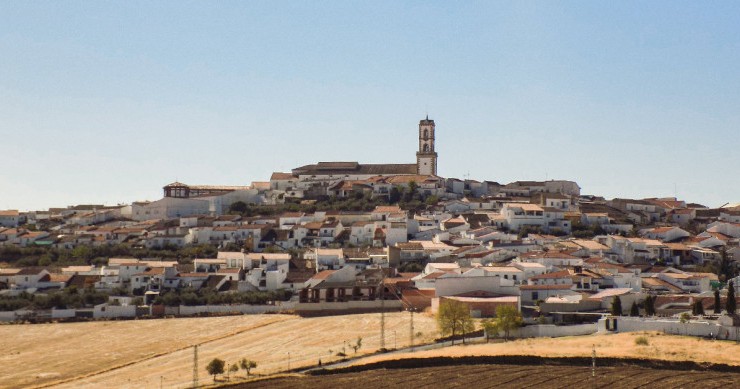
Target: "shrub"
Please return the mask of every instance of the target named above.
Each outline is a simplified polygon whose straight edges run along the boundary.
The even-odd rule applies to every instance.
[[[644,336],[640,336],[635,339],[635,344],[641,346],[648,346],[649,344],[648,338]]]

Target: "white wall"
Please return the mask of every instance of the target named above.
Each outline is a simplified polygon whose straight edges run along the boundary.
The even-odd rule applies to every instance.
[[[617,332],[661,331],[668,334],[698,336],[707,337],[712,336],[716,336],[720,339],[725,339],[725,334],[729,340],[738,340],[738,334],[735,327],[726,327],[712,321],[702,320],[690,321],[686,323],[682,323],[677,319],[658,319],[631,317],[617,317]],[[599,326],[599,332],[608,332],[606,329],[606,319],[601,319],[598,324]]]
[[[194,306],[179,306],[179,315],[183,316],[187,316],[205,313],[217,313],[222,314],[231,313],[252,314],[256,314],[280,312],[284,310],[291,310],[295,307],[296,303],[290,302],[277,302],[276,305],[249,305],[245,304],[233,305],[216,305]]]
[[[519,328],[510,332],[510,336],[516,338],[547,337],[579,336],[593,334],[598,331],[598,327],[597,323],[588,323],[590,324],[570,325],[566,326],[548,325],[532,325]]]
[[[445,296],[452,296],[464,293],[476,291],[483,291],[505,295],[519,295],[519,288],[515,286],[513,280],[505,280],[499,277],[493,276],[463,277],[443,277],[437,278],[435,283],[436,297]]]

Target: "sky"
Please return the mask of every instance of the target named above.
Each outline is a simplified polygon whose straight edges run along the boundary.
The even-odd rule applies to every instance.
[[[436,122],[438,172],[440,176],[497,181],[564,179],[578,182],[584,194],[632,198],[673,196],[714,207],[740,200],[740,2],[630,1],[480,1],[216,1],[0,1],[0,209],[30,210],[89,203],[110,205],[162,198],[162,186],[177,180],[188,184],[242,185],[269,180],[270,173],[320,161],[358,161],[362,163],[415,163],[419,120],[427,115]]]

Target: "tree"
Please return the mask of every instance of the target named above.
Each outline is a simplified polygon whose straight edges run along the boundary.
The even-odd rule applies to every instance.
[[[425,204],[429,206],[433,206],[437,204],[439,202],[439,198],[433,194],[425,199]]]
[[[731,280],[728,285],[728,289],[726,305],[725,307],[727,314],[731,315],[735,315],[736,310],[735,289],[733,280],[732,282]]]
[[[216,379],[216,375],[224,373],[224,369],[225,363],[222,359],[215,358],[214,359],[210,361],[208,365],[206,367],[207,372],[211,375],[213,375],[214,383]]]
[[[362,345],[362,338],[360,337],[359,336],[355,344],[352,344],[351,347],[354,351],[355,355],[357,352],[361,347]]]
[[[233,374],[237,372],[238,372],[239,368],[240,367],[236,364],[232,364],[229,368],[229,372]]]
[[[490,319],[484,319],[481,323],[485,333],[486,339],[487,344],[489,339],[493,337],[497,337],[500,331],[499,324],[498,320]]]
[[[250,374],[251,369],[253,369],[257,367],[257,363],[255,361],[246,359],[247,358],[243,358],[239,363],[241,369],[245,370],[247,374],[248,377]]]
[[[416,194],[418,187],[418,186],[416,182],[412,180],[408,184],[408,190],[405,194],[404,199],[407,202],[411,202]]]
[[[437,322],[441,335],[451,335],[453,344],[454,344],[454,337],[460,333],[464,334],[466,327],[472,326],[472,320],[468,307],[463,303],[459,301],[446,299],[440,304],[437,316]]]
[[[720,281],[732,279],[735,275],[735,268],[734,261],[730,260],[726,249],[724,247],[720,252],[721,256],[718,268],[718,274]]]
[[[713,312],[716,314],[720,314],[721,312],[721,306],[720,293],[719,289],[715,289],[714,292],[714,308]]]
[[[242,215],[246,213],[248,209],[248,205],[244,202],[242,201],[238,201],[233,203],[229,206],[229,213],[238,214],[242,214]]]
[[[519,327],[522,325],[522,318],[521,314],[517,308],[513,306],[507,305],[501,305],[496,308],[496,319],[498,323],[498,328],[504,332],[505,339],[509,339],[510,331]]]
[[[646,316],[654,316],[656,312],[655,309],[655,299],[652,295],[648,295],[645,300],[644,302],[645,312]]]
[[[639,316],[639,309],[636,301],[634,301],[631,307],[630,312],[630,316],[636,317]]]
[[[401,200],[402,196],[402,190],[397,186],[395,186],[391,188],[389,196],[389,203],[391,204],[395,204],[399,202]]]
[[[692,307],[692,314],[696,316],[704,315],[704,309],[701,300],[696,300]]]
[[[679,319],[680,323],[684,324],[688,323],[691,318],[691,315],[687,312],[683,312],[679,317]]]
[[[612,302],[611,309],[611,314],[614,316],[620,316],[624,313],[623,312],[620,296],[615,296]]]

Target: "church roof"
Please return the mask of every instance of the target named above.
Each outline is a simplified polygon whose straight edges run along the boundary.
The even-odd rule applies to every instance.
[[[417,164],[360,164],[356,162],[320,162],[316,164],[307,165],[293,169],[291,174],[298,175],[347,175],[351,174],[356,175],[392,175],[417,174]]]
[[[183,183],[177,181],[172,183],[171,183],[165,186],[164,188],[182,187],[189,187],[189,186]]]

